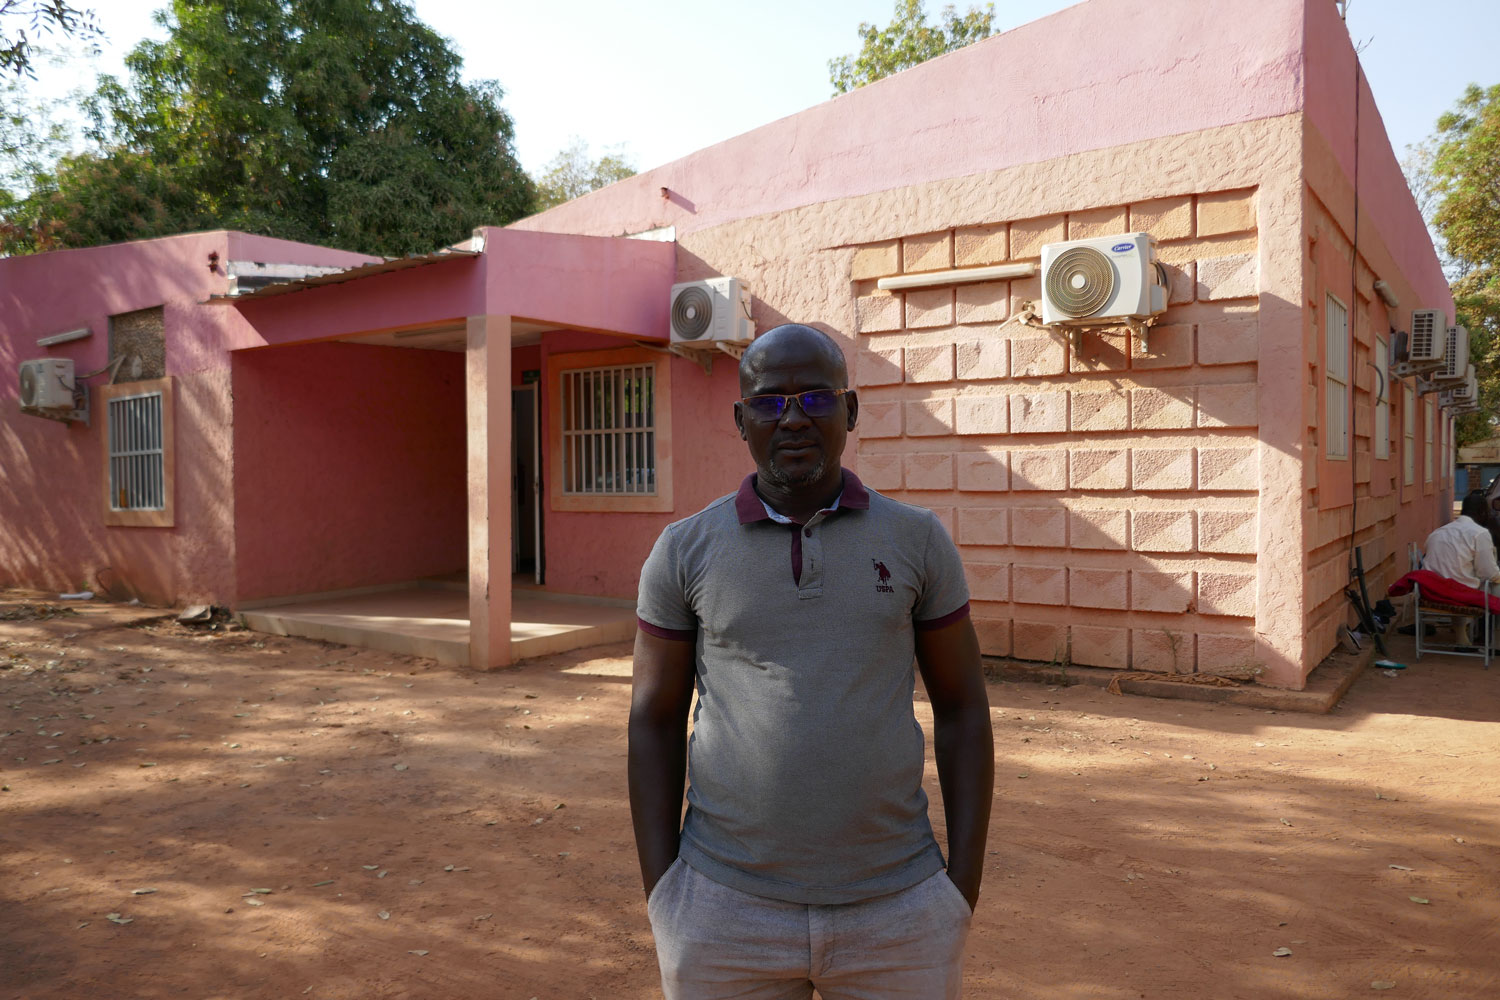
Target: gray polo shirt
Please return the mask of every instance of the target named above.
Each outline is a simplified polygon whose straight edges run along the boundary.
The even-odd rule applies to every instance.
[[[657,636],[696,643],[698,698],[690,744],[688,807],[680,844],[683,860],[714,881],[757,895],[803,903],[847,903],[908,888],[941,869],[944,863],[929,822],[922,784],[925,742],[913,711],[915,630],[946,625],[968,615],[968,595],[959,555],[933,513],[868,490],[847,469],[836,510],[822,510],[803,525],[776,523],[754,491],[754,475],[736,492],[664,530],[642,570],[638,604],[639,627]]]

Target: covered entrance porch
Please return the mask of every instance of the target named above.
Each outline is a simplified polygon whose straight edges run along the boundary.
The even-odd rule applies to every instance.
[[[379,353],[397,382],[406,368],[428,372],[420,390],[395,386],[410,411],[396,412],[373,384],[369,401],[384,407],[377,418],[346,402],[335,414],[309,413],[308,420],[355,439],[378,462],[381,427],[416,426],[451,457],[445,479],[423,467],[423,491],[443,491],[450,503],[421,503],[419,491],[393,471],[389,497],[384,488],[355,495],[328,476],[327,491],[358,521],[363,506],[384,507],[381,521],[401,542],[385,565],[370,553],[381,540],[344,533],[338,545],[304,534],[303,545],[274,551],[274,560],[307,564],[307,573],[276,578],[315,581],[316,586],[276,587],[262,582],[276,574],[241,574],[237,605],[252,628],[390,650],[483,669],[507,665],[521,658],[627,638],[633,631],[633,601],[561,593],[540,588],[548,556],[541,528],[550,510],[542,484],[547,388],[529,366],[542,336],[584,336],[626,344],[666,340],[668,293],[676,272],[674,244],[486,229],[458,248],[421,258],[381,263],[275,285],[229,299],[260,337],[235,349],[257,353],[325,344]],[[424,531],[404,516],[403,502],[425,511],[452,510],[430,534],[454,557],[422,562]],[[462,395],[462,412],[437,420],[417,400],[430,389],[440,407],[458,404],[446,385]],[[440,358],[461,355],[453,364],[403,366],[398,356]],[[237,426],[253,427],[255,414],[241,414],[237,395],[235,415]],[[254,522],[253,505],[240,505],[236,521]],[[319,370],[319,378],[338,380],[341,364]],[[258,552],[274,548],[274,538],[262,530]],[[239,560],[242,565],[267,563],[264,555]]]

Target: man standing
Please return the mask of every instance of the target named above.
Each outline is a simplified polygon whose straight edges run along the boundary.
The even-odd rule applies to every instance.
[[[859,409],[842,354],[834,340],[807,326],[787,324],[754,340],[741,361],[735,420],[757,469],[737,491],[663,532],[641,572],[629,737],[630,796],[637,848],[667,998],[810,998],[938,998],[959,996],[964,941],[980,889],[993,781],[993,743],[986,692],[960,558],[934,514],[869,491],[839,461]],[[946,867],[926,813],[923,736],[913,713],[914,655],[933,709],[935,750],[949,844]],[[689,756],[686,729],[695,683],[698,696]],[[681,817],[684,776],[689,809]]]

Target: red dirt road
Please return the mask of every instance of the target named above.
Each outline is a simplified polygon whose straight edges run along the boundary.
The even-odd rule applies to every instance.
[[[0,621],[0,945],[0,997],[43,998],[644,998],[659,995],[623,792],[629,649],[604,646],[483,675],[381,653],[240,632],[200,632],[168,621],[142,625],[143,610],[93,604],[64,619]],[[1495,997],[1500,980],[1500,668],[1431,657],[1394,678],[1368,671],[1331,716],[1315,717],[1023,684],[991,685],[998,758],[989,870],[969,949],[966,996],[1050,1000],[1192,998]],[[0,619],[22,596],[0,594]]]

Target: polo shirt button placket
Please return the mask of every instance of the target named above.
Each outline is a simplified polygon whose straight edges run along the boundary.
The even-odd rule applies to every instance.
[[[818,512],[802,529],[802,534],[805,541],[801,548],[801,573],[798,592],[799,599],[821,598],[822,586],[821,534],[815,534],[814,528],[818,526],[823,518],[823,512]]]

